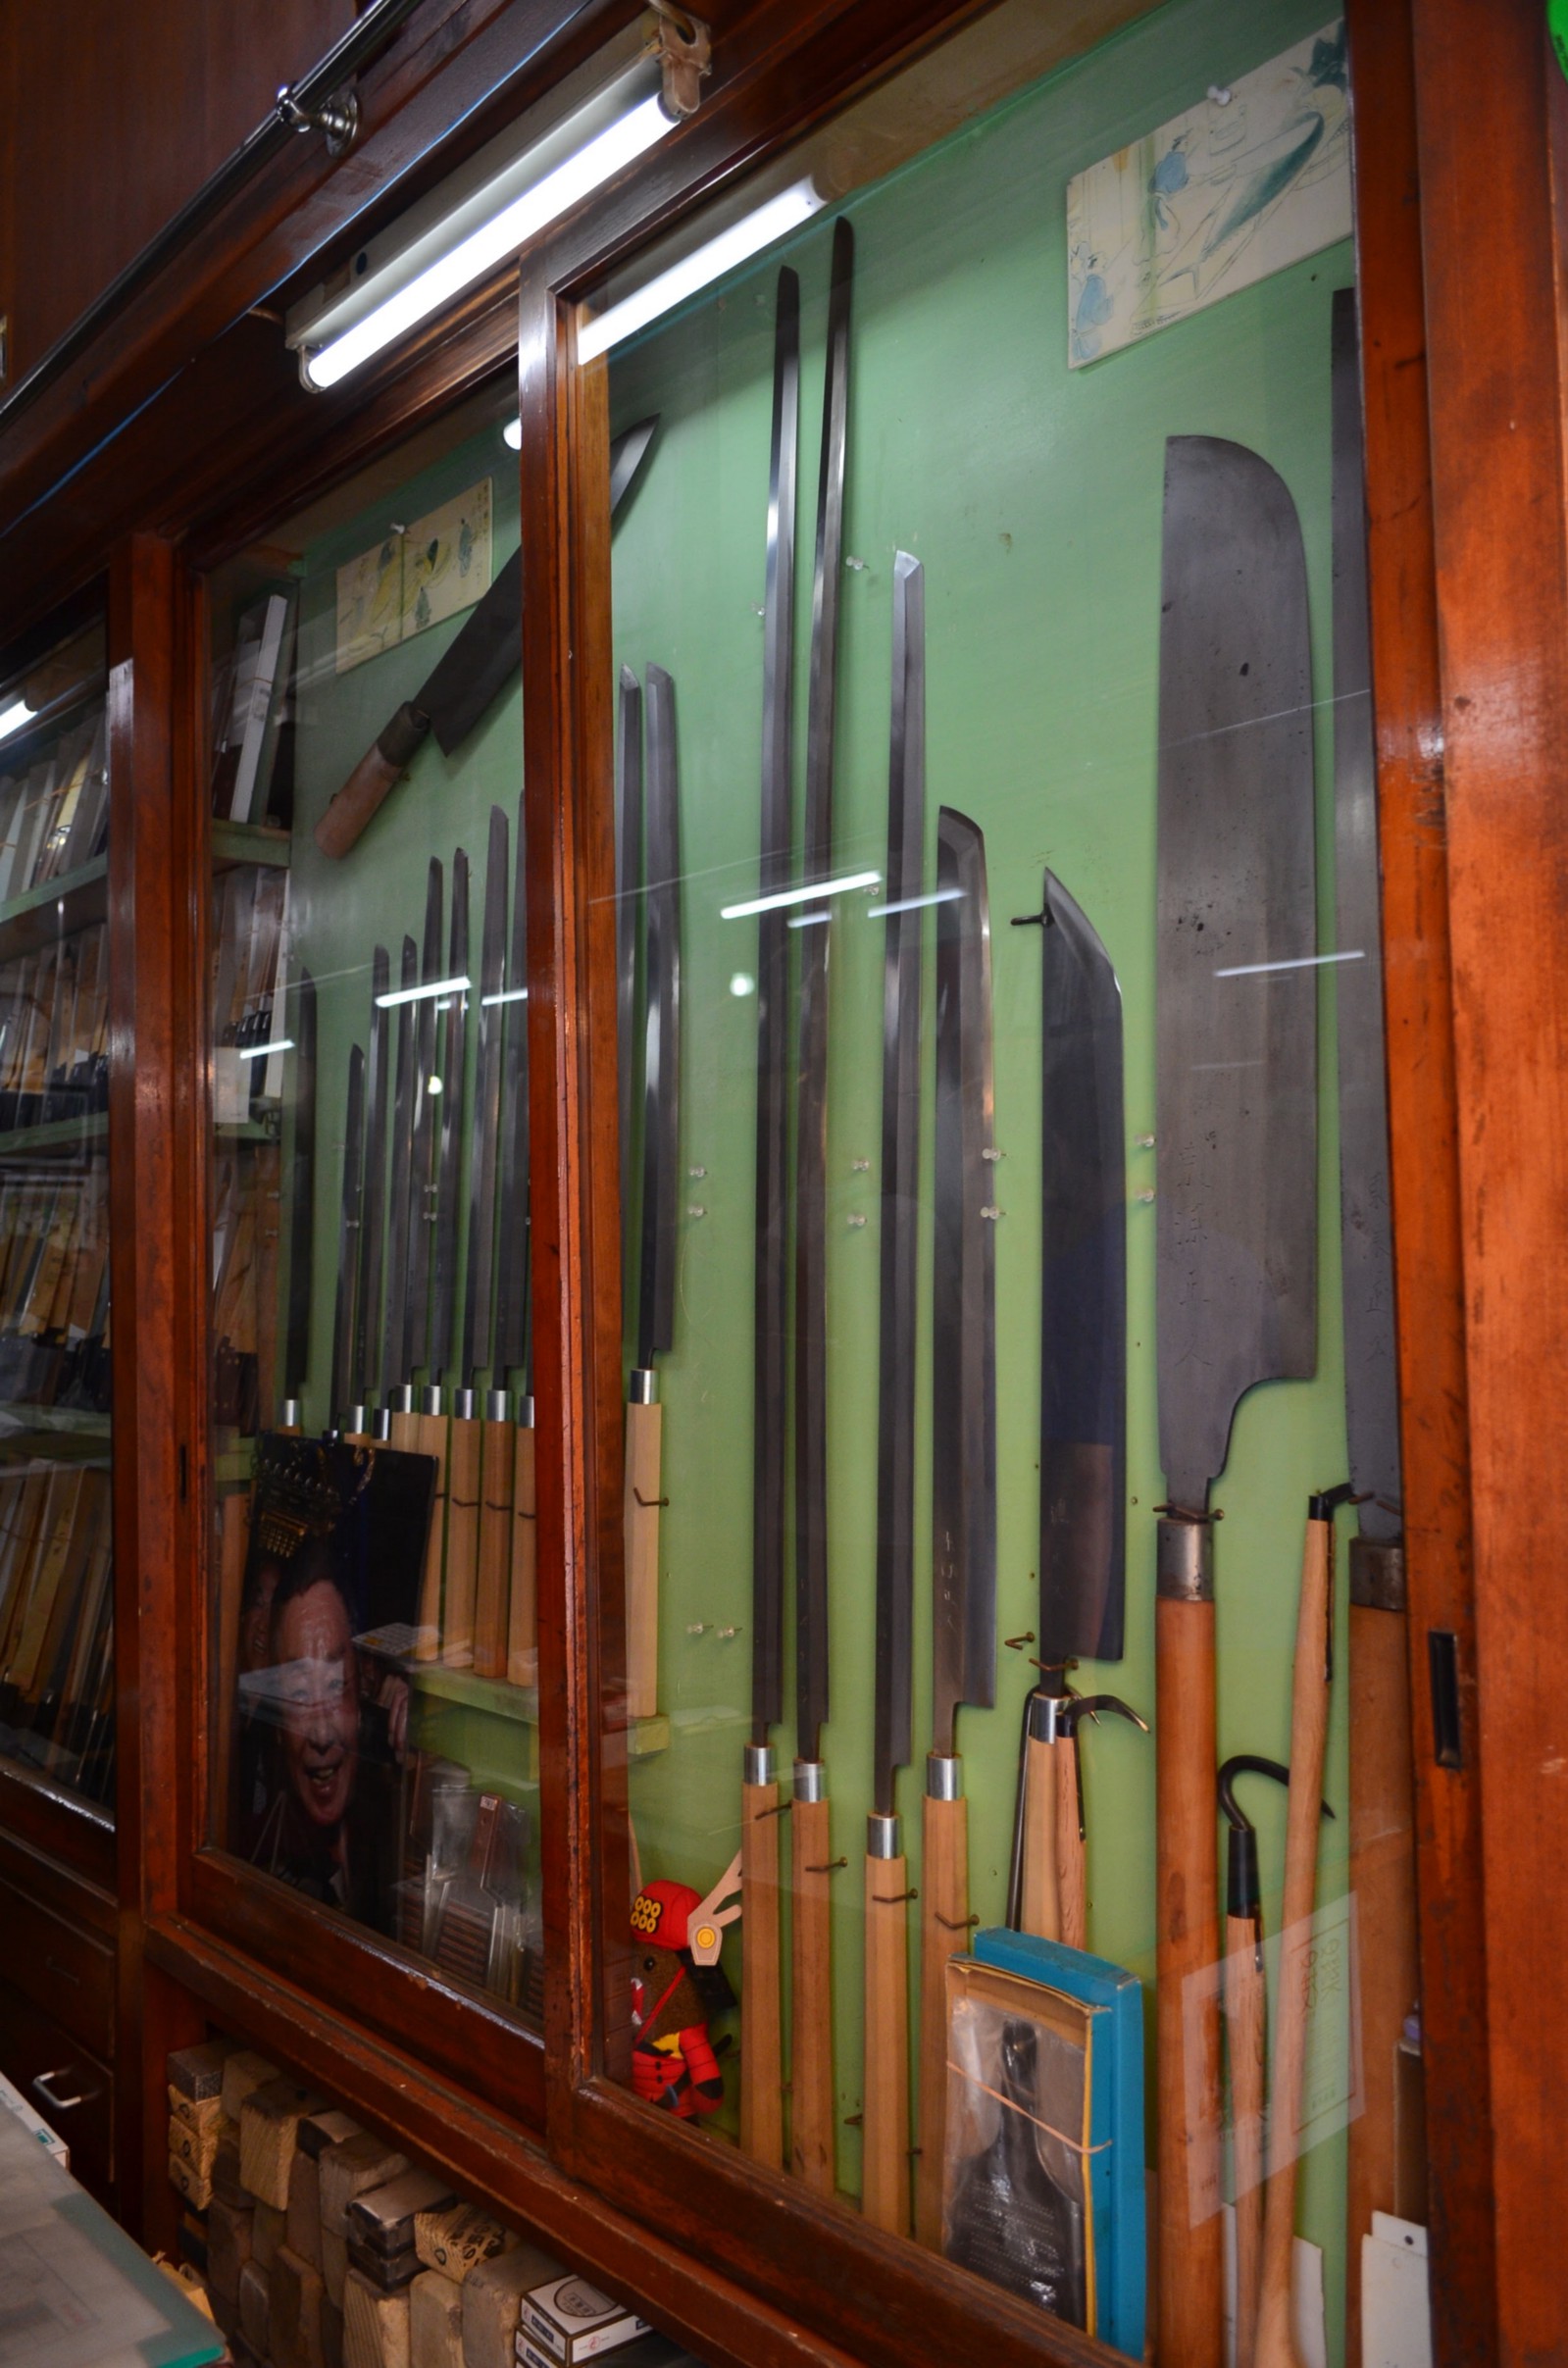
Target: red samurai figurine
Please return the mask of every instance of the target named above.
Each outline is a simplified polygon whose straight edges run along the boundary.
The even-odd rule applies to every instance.
[[[632,1989],[632,2082],[637,2094],[684,2119],[713,2113],[723,2101],[723,2074],[708,2035],[709,2018],[734,2002],[734,1993],[719,1963],[724,1928],[739,1916],[738,1904],[723,1908],[718,1904],[738,1888],[739,1854],[705,1899],[687,1885],[662,1879],[644,1884],[631,1910],[631,1931],[634,1953]]]

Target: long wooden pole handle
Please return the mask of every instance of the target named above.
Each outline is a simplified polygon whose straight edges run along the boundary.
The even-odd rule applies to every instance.
[[[740,2144],[751,2158],[779,2170],[784,2162],[783,2100],[781,1919],[779,1870],[781,1814],[776,1781],[743,1784],[741,1808],[742,1963],[740,2088]]]
[[[1032,1735],[1025,1743],[1022,1883],[1020,1919],[1023,1932],[1051,1940],[1061,1940],[1059,1839],[1057,1790],[1062,1744],[1046,1742]]]
[[[506,1415],[482,1424],[481,1477],[481,1502],[475,1620],[474,1666],[477,1675],[500,1680],[507,1675],[511,1546],[516,1432]]]
[[[835,2191],[835,2154],[831,1908],[831,1815],[827,1798],[808,1801],[796,1797],[791,1806],[792,1900],[791,1966],[790,2167],[814,2192],[830,2195]]]
[[[441,1658],[448,1667],[467,1668],[473,1665],[478,1566],[481,1439],[481,1424],[470,1415],[455,1415],[451,1422],[447,1457],[447,1527],[445,1572],[445,1604]]]
[[[1258,2368],[1301,2368],[1292,2325],[1291,2291],[1298,2122],[1307,2035],[1312,1917],[1315,1898],[1323,1770],[1330,1703],[1328,1663],[1333,1517],[1307,1519],[1294,1662],[1285,1875],[1270,2116],[1268,2178],[1265,2202],[1261,2299],[1255,2359]]]
[[[1257,2329],[1263,2212],[1266,1987],[1259,1957],[1259,1927],[1248,1917],[1233,1917],[1226,1925],[1225,2007],[1231,2093],[1237,2261],[1236,2368],[1251,2368]]]
[[[1059,1939],[1067,1945],[1083,1950],[1087,1944],[1087,1871],[1081,1797],[1081,1761],[1076,1739],[1065,1739],[1052,1746],[1058,1758],[1056,1799]]]
[[[323,854],[338,860],[350,851],[410,764],[429,731],[429,721],[406,702],[332,798],[316,827],[314,836]]]
[[[436,1463],[435,1482],[422,1585],[415,1659],[433,1662],[440,1657],[443,1579],[447,1505],[446,1476],[449,1428],[444,1414],[422,1412],[418,1418],[418,1449]]]
[[[923,1804],[923,1857],[921,1887],[922,1958],[919,2078],[919,2124],[916,2186],[916,2239],[936,2250],[941,2249],[947,2075],[946,1966],[950,1958],[966,1949],[968,1939],[968,1802],[962,1798],[934,1797],[929,1789]]]
[[[513,1508],[508,1631],[507,1677],[512,1686],[533,1686],[537,1681],[536,1436],[531,1422],[519,1425],[514,1443]]]
[[[907,1861],[902,1854],[886,1857],[868,1854],[865,1861],[865,1993],[862,2212],[878,2228],[908,2236],[911,2221],[909,2078]]]
[[[626,1631],[628,1716],[634,1719],[654,1716],[657,1710],[660,1511],[662,1499],[662,1406],[632,1401],[627,1406],[625,1502]]]
[[[1221,2216],[1222,2110],[1219,1999],[1214,1608],[1212,1600],[1161,1595],[1155,1606],[1156,1644],[1158,2193],[1158,2357],[1161,2368],[1215,2368],[1223,2343],[1223,2224]]]

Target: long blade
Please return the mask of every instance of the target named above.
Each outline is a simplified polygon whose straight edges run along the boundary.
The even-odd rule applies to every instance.
[[[354,1400],[352,1370],[361,1224],[365,1060],[364,1048],[356,1044],[350,1052],[341,1178],[337,1282],[331,1365],[332,1390],[331,1418],[336,1420]]]
[[[443,1378],[451,1366],[457,1279],[457,1244],[461,1156],[462,1100],[465,1081],[468,993],[456,989],[444,1002],[436,1204],[435,1251],[430,1366],[433,1378]],[[453,857],[448,977],[467,978],[469,954],[469,861],[461,847]]]
[[[983,833],[968,817],[942,806],[937,824],[937,877],[933,1360],[934,1751],[952,1755],[957,1705],[991,1706],[995,1692],[996,1479],[992,1026],[988,900]]]
[[[796,1134],[795,1363],[795,1518],[797,1748],[803,1760],[818,1758],[820,1729],[829,1716],[826,1203],[829,921],[818,914],[801,929]],[[851,226],[841,219],[835,228],[816,539],[806,753],[805,878],[808,882],[831,877],[839,578],[841,573],[853,242]]]
[[[492,1362],[492,1294],[497,1141],[503,1016],[500,1000],[504,977],[509,851],[508,823],[502,808],[492,806],[489,820],[475,1097],[471,1117],[469,1218],[462,1368],[472,1382],[477,1372]]]
[[[1334,294],[1332,367],[1333,442],[1334,721],[1338,1044],[1340,1137],[1340,1231],[1349,1468],[1363,1537],[1391,1544],[1403,1532],[1384,1037],[1380,880],[1371,683],[1356,298],[1345,288]]]
[[[874,1803],[881,1814],[895,1813],[895,1772],[911,1758],[916,1403],[916,1316],[919,1212],[920,1080],[925,794],[925,655],[923,568],[908,553],[897,552],[894,565],[891,706],[884,983],[877,1590]]]
[[[527,948],[527,875],[524,798],[520,796],[517,815],[510,952],[507,965],[501,1134],[502,1169],[499,1200],[496,1376],[526,1365],[531,1216],[529,1163]]]
[[[1306,579],[1298,517],[1284,481],[1251,450],[1213,438],[1176,436],[1167,443],[1160,660],[1157,954],[1157,1364],[1161,1458],[1172,1505],[1202,1513],[1210,1481],[1224,1469],[1235,1406],[1257,1381],[1310,1376],[1315,1366],[1316,998],[1312,728]]]
[[[616,750],[615,814],[618,1071],[624,1303],[630,1305],[633,1282],[632,1227],[635,1202],[632,1188],[633,1099],[636,1065],[633,1036],[636,983],[637,925],[642,878],[643,751],[641,688],[634,671],[623,666],[618,686]]]
[[[783,1715],[788,1328],[787,1218],[789,1041],[788,1019],[788,935],[783,908],[758,917],[753,1426],[752,1741],[762,1747]],[[763,722],[759,894],[781,893],[790,884],[795,534],[799,388],[799,281],[787,267],[778,277],[764,613]]]
[[[293,1158],[291,1180],[289,1277],[284,1359],[285,1396],[301,1395],[309,1373],[314,1245],[314,1180],[317,1107],[316,1092],[318,1023],[316,985],[310,972],[303,971],[298,983],[295,1024]]]
[[[641,1230],[637,1363],[644,1371],[673,1344],[675,1269],[678,1230],[680,1070],[680,877],[679,801],[673,680],[664,670],[651,665],[647,672],[648,773],[647,806],[646,1017],[644,1033]]]
[[[520,667],[523,596],[521,548],[504,565],[412,703],[428,719],[441,749],[450,756],[477,725]],[[636,424],[612,442],[610,460],[612,519],[626,497],[659,424],[656,417]]]
[[[380,1308],[384,1256],[388,1077],[388,1019],[382,999],[389,991],[389,956],[386,948],[378,945],[373,952],[371,1029],[366,1082],[364,1191],[362,1211],[360,1282],[354,1339],[352,1403],[366,1402]]]
[[[429,1347],[430,1274],[436,1202],[432,1159],[439,1095],[430,1089],[436,1071],[438,1020],[433,996],[427,995],[420,1001],[413,1133],[413,1173],[414,1214],[410,1227],[407,1295],[408,1369],[400,1378],[407,1381],[428,1362]],[[441,976],[444,871],[438,858],[429,864],[426,912],[421,962],[421,983],[430,988]]]
[[[1126,1238],[1121,992],[1109,958],[1092,926],[1059,881],[1047,870],[1043,886],[1042,1099],[1042,1328],[1040,1459],[1039,1622],[1037,1659],[1053,1671],[1072,1658],[1118,1659],[1123,1655],[1126,1473]]]
[[[391,1139],[393,1153],[385,1323],[381,1368],[382,1403],[389,1402],[391,1392],[408,1375],[406,1327],[409,1236],[416,1218],[414,1167],[412,1157],[412,1109],[415,1084],[415,1063],[420,1004],[407,1000],[398,1007],[398,1032]],[[418,984],[418,949],[412,936],[405,934],[401,948],[400,989],[408,991]]]

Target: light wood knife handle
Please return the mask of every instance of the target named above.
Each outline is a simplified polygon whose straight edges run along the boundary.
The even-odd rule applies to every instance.
[[[1158,2228],[1158,2357],[1162,2368],[1212,2368],[1223,2352],[1223,2224],[1221,2216],[1221,2085],[1216,1773],[1215,1627],[1213,1602],[1161,1596],[1156,1602]]]
[[[395,1409],[391,1412],[388,1425],[388,1444],[396,1451],[420,1452],[420,1416],[412,1410]]]
[[[1032,1734],[1025,1743],[1023,1873],[1020,1927],[1026,1933],[1054,1941],[1062,1939],[1060,1911],[1060,1878],[1057,1793],[1060,1765],[1058,1754],[1072,1746],[1044,1741]]]
[[[865,1994],[862,2213],[875,2226],[902,2236],[910,2230],[907,1861],[904,1856],[877,1857],[868,1854],[865,1860]]]
[[[1301,2368],[1290,2309],[1299,2106],[1307,2037],[1311,1925],[1315,1898],[1323,1772],[1330,1702],[1327,1663],[1333,1531],[1332,1519],[1307,1518],[1294,1661],[1285,1876],[1272,2076],[1268,2178],[1265,2201],[1261,2292],[1255,2368]]]
[[[968,1944],[967,1799],[936,1799],[928,1792],[923,1803],[923,1857],[921,1887],[922,1942],[918,2154],[916,2158],[916,2234],[918,2241],[937,2251],[941,2249],[947,2070],[946,1964]]]
[[[429,721],[409,703],[404,704],[329,803],[313,832],[318,846],[329,858],[340,859],[352,849],[394,785],[400,780],[429,732]]]
[[[513,1686],[533,1686],[537,1680],[536,1553],[536,1436],[532,1425],[522,1425],[515,1433],[512,1532],[508,1637],[507,1677]]]
[[[1087,1945],[1087,1874],[1083,1817],[1080,1791],[1082,1769],[1077,1739],[1066,1739],[1053,1746],[1058,1756],[1056,1798],[1059,1938],[1067,1945],[1083,1950]]]
[[[626,1627],[628,1718],[651,1718],[657,1711],[658,1672],[659,1542],[662,1488],[662,1405],[632,1401],[627,1407],[625,1505]]]
[[[1263,2172],[1266,1991],[1258,1956],[1258,1930],[1249,1917],[1227,1918],[1224,1989],[1232,2113],[1237,2266],[1236,2368],[1252,2368],[1258,2315],[1264,2190]]]
[[[831,2195],[835,2187],[831,1905],[831,1818],[828,1800],[795,1801],[791,1805],[792,1901],[791,1965],[790,2168],[815,2192]]]
[[[784,2165],[781,1925],[779,1872],[781,1816],[777,1783],[743,1784],[741,1817],[742,1946],[740,2144],[748,2156],[777,2170]]]
[[[475,1619],[474,1667],[477,1675],[503,1680],[507,1672],[515,1442],[514,1425],[507,1419],[486,1419],[481,1427],[481,1505]]]
[[[448,1426],[445,1415],[422,1413],[418,1418],[418,1449],[436,1463],[435,1481],[419,1611],[419,1637],[414,1657],[421,1661],[434,1661],[440,1657],[442,1597],[447,1502],[446,1484]]]
[[[476,1418],[454,1416],[450,1425],[447,1463],[447,1523],[444,1618],[441,1658],[448,1667],[465,1668],[473,1666],[478,1570],[481,1426]]]

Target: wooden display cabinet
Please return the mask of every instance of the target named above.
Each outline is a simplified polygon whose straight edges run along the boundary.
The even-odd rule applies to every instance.
[[[168,2239],[162,2055],[210,2025],[251,2040],[632,2294],[709,2360],[1002,2363],[1108,2356],[1088,2339],[657,2115],[617,2079],[627,2035],[605,1991],[629,1889],[625,1775],[603,1745],[623,1689],[623,1355],[616,1144],[608,419],[603,369],[575,364],[580,300],[745,172],[783,155],[919,63],[914,123],[884,125],[885,170],[1012,86],[973,0],[746,0],[714,11],[712,71],[696,117],[351,389],[306,394],[276,317],[353,248],[573,69],[634,13],[424,4],[363,82],[361,145],[336,176],[293,155],[236,199],[139,299],[77,385],[0,407],[7,646],[108,571],[117,1691],[121,1729],[114,1829],[51,1798],[0,1763],[0,1881],[47,1939],[58,1935],[90,2005],[59,2010],[114,2077],[113,2161],[82,2151],[148,2240]],[[228,1479],[209,1409],[210,879],[258,851],[210,818],[207,585],[287,509],[384,460],[451,406],[517,374],[527,586],[523,640],[540,1685],[537,1738],[546,1941],[542,2033],[402,1949],[261,1880],[210,1840],[215,1501]],[[1543,2106],[1562,2018],[1541,2010],[1561,1957],[1561,1890],[1538,1889],[1562,1813],[1537,1775],[1567,1608],[1522,1574],[1545,1568],[1547,1492],[1531,1486],[1566,1405],[1550,1040],[1563,988],[1556,781],[1564,363],[1555,214],[1568,107],[1527,0],[1350,0],[1437,2357],[1478,2362],[1555,2341],[1551,2265],[1562,2258],[1562,2188]],[[1039,8],[1039,74],[1145,12],[1108,0],[1073,11]],[[1426,1636],[1453,1638],[1459,1747],[1438,1765]],[[8,2031],[17,2063],[46,2006],[20,1978]],[[1492,159],[1485,236],[1463,210]],[[1482,125],[1468,60],[1490,57]]]

